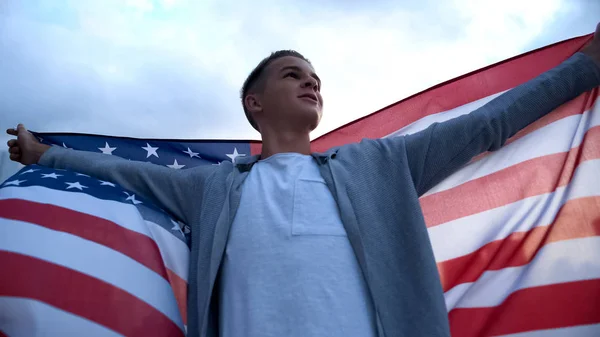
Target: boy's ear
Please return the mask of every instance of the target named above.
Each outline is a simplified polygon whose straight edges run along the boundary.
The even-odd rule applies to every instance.
[[[244,100],[244,104],[247,110],[252,113],[253,112],[258,112],[262,110],[262,106],[260,98],[257,94],[247,94]]]

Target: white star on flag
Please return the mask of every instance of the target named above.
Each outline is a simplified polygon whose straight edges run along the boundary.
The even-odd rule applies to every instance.
[[[173,164],[171,165],[165,165],[168,167],[175,169],[180,169],[184,167],[186,165],[182,165],[178,164],[177,160],[175,159]]]
[[[131,195],[127,192],[124,191],[124,192],[128,197],[127,196],[126,200],[131,200],[134,205],[141,204],[142,202],[135,199],[135,194],[131,194]]]
[[[64,148],[69,149],[63,141],[62,145]]]
[[[32,173],[39,170],[40,169],[31,169],[27,170],[21,173],[21,175],[28,173]]]
[[[19,186],[19,184],[26,181],[27,180],[17,180],[19,179],[8,182],[6,182],[5,181],[4,186],[8,186],[12,185],[15,186]]]
[[[60,176],[63,176],[58,174],[57,174],[53,172],[54,173],[46,174],[42,174],[42,178],[52,178],[56,179]]]
[[[107,185],[113,187],[115,187],[115,184],[110,182],[99,180],[101,182],[101,186],[103,185]]]
[[[103,148],[97,148],[104,154],[112,155],[112,152],[117,148],[115,147],[110,147],[108,143],[106,141],[105,143],[105,147]]]
[[[191,158],[196,157],[201,158],[197,155],[200,153],[197,153],[193,152],[188,146],[187,151],[181,151],[189,155],[190,157]]]
[[[150,143],[147,143],[147,146],[142,148],[147,151],[147,156],[146,158],[150,157],[152,155],[157,156],[155,157],[159,158],[157,151],[158,147],[153,147],[148,144]]]
[[[237,148],[234,148],[234,152],[231,154],[226,154],[232,161],[232,163],[235,163],[235,159],[240,156],[245,156],[245,154],[242,154],[238,153]]]
[[[78,176],[91,177],[88,175],[80,173],[76,173],[76,176]]]
[[[66,189],[76,188],[82,191],[84,187],[85,188],[89,188],[86,186],[84,186],[77,182],[72,183],[66,182],[67,185],[69,185]]]
[[[182,230],[181,232],[181,228],[180,226],[176,221],[172,220],[171,221],[173,225],[173,228],[172,226],[171,230],[176,231],[177,231],[183,234]]]

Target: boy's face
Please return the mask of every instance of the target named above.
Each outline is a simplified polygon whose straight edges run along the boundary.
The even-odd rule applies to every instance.
[[[265,81],[264,90],[259,96],[261,108],[258,113],[263,115],[263,120],[277,124],[281,121],[287,123],[291,122],[306,126],[312,131],[318,124],[322,115],[323,100],[320,91],[321,84],[312,66],[307,62],[299,58],[291,56],[285,56],[272,61],[265,70]]]

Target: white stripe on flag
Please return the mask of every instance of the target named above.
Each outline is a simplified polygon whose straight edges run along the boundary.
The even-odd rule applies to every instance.
[[[176,301],[173,295],[173,291],[168,281],[156,273],[127,256],[121,253],[96,243],[71,234],[52,230],[30,223],[6,219],[0,219],[0,247],[4,250],[30,256],[75,270],[101,280],[126,291],[149,304],[162,313],[183,329],[183,324]]]
[[[86,337],[118,337],[123,335],[89,320],[35,300],[25,298],[0,296],[0,308],[4,308],[0,313],[0,331],[11,337],[31,337],[54,336],[68,337],[73,336],[80,336],[84,332]]]
[[[111,200],[100,199],[84,193],[56,190],[39,186],[18,187],[10,186],[2,189],[0,196],[0,200],[13,198],[26,200],[34,202],[54,205],[108,220],[120,226],[145,235],[151,237],[149,230],[143,223],[141,216],[135,205]]]
[[[463,283],[453,288],[445,293],[446,304],[449,311],[455,308],[493,307],[501,304],[512,292],[526,288],[575,281],[595,279],[600,279],[600,237],[589,237],[551,243],[541,248],[531,263],[524,266],[507,268],[496,271],[485,271],[475,283]]]
[[[185,244],[170,233],[164,227],[149,221],[145,221],[152,235],[153,239],[157,244],[165,266],[187,282],[188,278],[188,264],[190,252]]]
[[[522,232],[537,227],[551,224],[561,207],[568,201],[583,197],[600,196],[600,173],[600,159],[584,161],[577,167],[571,181],[567,186],[559,187],[553,192],[526,198],[510,204],[447,222],[441,225],[428,228],[428,230],[436,261],[441,262],[462,256],[473,252],[492,241],[503,239],[515,232]]]

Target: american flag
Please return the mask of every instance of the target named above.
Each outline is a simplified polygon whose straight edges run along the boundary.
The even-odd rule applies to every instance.
[[[597,88],[570,101],[518,133],[499,151],[483,154],[423,195],[421,203],[443,286],[453,336],[600,336],[600,113]],[[113,184],[74,172],[28,165],[0,186],[0,262],[4,277],[0,279],[0,330],[9,336],[61,335],[112,336],[180,336],[185,334],[187,270],[189,251],[188,228],[145,200]],[[591,38],[591,34],[544,47],[446,82],[392,105],[313,140],[313,150],[319,151],[367,138],[391,137],[416,132],[430,125],[473,111],[498,95],[554,67],[578,51]],[[181,170],[200,165],[213,165],[260,152],[260,143],[249,141],[207,141],[138,139],[95,135],[35,133],[44,143],[154,163]]]
[[[0,279],[0,331],[9,336],[184,336],[185,328],[189,247],[188,228],[175,221],[171,217],[142,198],[121,188],[115,184],[72,171],[51,169],[39,166],[27,166],[3,183],[0,192],[0,268],[4,276]]]

